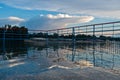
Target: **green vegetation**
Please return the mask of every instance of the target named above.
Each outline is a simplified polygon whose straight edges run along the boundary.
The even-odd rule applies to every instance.
[[[25,38],[27,38],[28,30],[28,29],[23,26],[21,27],[8,25],[4,25],[6,26],[0,28],[0,39],[3,39],[5,37],[7,41],[7,39],[11,40],[12,39],[17,40],[21,40]]]
[[[92,39],[99,40],[105,40],[103,41],[108,40],[114,41],[112,40],[119,41],[120,39],[120,38],[116,37],[104,36],[103,35],[99,36],[87,35],[83,34],[79,34],[75,35],[75,36],[71,34],[65,35],[58,35],[57,33],[49,34],[49,35],[46,33],[41,33],[43,32],[37,33],[28,33],[28,29],[23,26],[20,27],[18,26],[5,25],[5,26],[0,28],[0,40],[3,40],[5,38],[6,41],[9,40],[22,41],[27,38],[46,38],[55,39],[59,38],[64,39],[71,39],[75,38],[77,40],[94,40]]]
[[[0,27],[0,53],[1,51],[4,52],[6,48],[7,49],[10,49],[8,50],[7,51],[11,50],[12,47],[12,49],[15,48],[22,48],[20,47],[24,45],[24,39],[28,38],[28,29],[23,26],[21,27],[17,26],[5,25],[6,26]]]
[[[56,33],[55,33],[51,35],[47,35],[47,33],[45,33],[39,32],[41,33],[37,33],[29,34],[29,38],[35,38],[33,37],[38,38],[47,38],[45,37],[52,39],[58,39],[56,38],[65,39],[71,39],[75,38],[77,40],[87,40],[87,41],[95,39],[93,40],[101,40],[106,41],[107,40],[114,41],[112,40],[119,41],[120,41],[120,38],[118,37],[106,36],[100,35],[102,36],[96,36],[90,35],[80,34],[74,35],[76,36],[70,35],[59,35]]]

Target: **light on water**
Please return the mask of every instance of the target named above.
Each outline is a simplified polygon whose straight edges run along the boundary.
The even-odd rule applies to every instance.
[[[13,51],[13,55],[10,57],[6,53],[6,57],[7,55],[9,59],[8,60],[7,59],[8,63],[14,63],[9,65],[10,66],[16,66],[20,64],[25,64],[20,62],[19,63],[19,59],[24,58],[28,59],[31,58],[36,59],[38,58],[39,60],[39,56],[43,56],[47,58],[47,57],[52,58],[57,58],[62,57],[64,58],[57,61],[63,60],[64,59],[67,60],[74,63],[75,65],[79,65],[81,67],[100,67],[108,69],[112,69],[119,70],[120,68],[120,55],[119,51],[112,52],[114,51],[112,50],[111,50],[113,45],[116,46],[118,47],[116,48],[119,48],[119,44],[118,42],[114,45],[114,44],[109,45],[109,46],[105,43],[101,45],[99,44],[101,43],[99,43],[95,45],[95,50],[93,54],[93,52],[92,45],[90,44],[85,44],[87,43],[83,44],[79,43],[73,45],[65,43],[66,44],[50,44],[49,47],[46,47],[46,45],[40,46],[41,45],[34,46],[34,44],[28,43],[27,42],[24,46],[26,45],[25,49],[20,48],[21,51],[16,56],[16,52],[14,53]],[[2,59],[4,59],[1,54],[1,59],[3,61]],[[23,55],[20,53],[24,53],[24,55]],[[42,44],[40,41],[39,44],[41,43]],[[98,47],[101,46],[100,48]],[[14,51],[16,50],[11,50]],[[14,58],[19,58],[17,59]],[[120,49],[116,49],[118,50]],[[3,63],[2,65],[4,65]]]
[[[53,76],[59,78],[63,77],[63,80],[65,76],[67,78],[66,79],[71,77],[72,75],[75,78],[83,76],[83,77],[88,78],[88,75],[91,80],[96,77],[93,77],[89,76],[92,72],[93,76],[95,75],[99,77],[99,79],[107,77],[114,79],[115,75],[113,74],[120,74],[120,38],[115,36],[118,34],[118,30],[114,27],[118,27],[119,26],[114,24],[120,22],[110,22],[112,23],[95,24],[91,25],[81,26],[69,28],[54,30],[42,31],[36,30],[33,34],[34,30],[30,30],[28,34],[26,31],[25,34],[19,34],[19,36],[18,36],[11,34],[11,38],[4,33],[0,33],[4,35],[1,39],[0,46],[0,77],[4,74],[6,75],[5,76],[1,78],[6,78],[7,80],[6,76],[11,76],[16,75],[14,76],[21,75],[25,75],[24,77],[27,75],[32,75],[33,78],[37,75],[41,76],[41,74],[46,76],[46,72],[47,73],[52,75],[47,75],[48,76],[53,78]],[[10,39],[8,40],[6,39],[6,35]],[[63,73],[66,73],[64,77],[63,74]],[[110,71],[114,71],[111,74]],[[104,74],[109,76],[104,76]],[[119,79],[119,76],[116,77]],[[85,76],[81,75],[84,74]],[[108,25],[113,25],[111,26]]]

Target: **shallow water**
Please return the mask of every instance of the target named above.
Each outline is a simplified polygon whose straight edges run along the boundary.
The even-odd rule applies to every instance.
[[[120,42],[107,41],[105,42],[100,42],[93,44],[88,42],[70,43],[63,43],[57,42],[59,43],[54,43],[48,42],[47,44],[42,42],[43,43],[39,42],[29,43],[23,43],[25,44],[15,48],[15,46],[10,48],[7,48],[6,46],[6,51],[5,53],[1,52],[0,59],[0,70],[4,70],[4,68],[14,66],[22,66],[23,64],[31,67],[30,68],[31,69],[36,67],[36,63],[29,60],[27,59],[33,58],[31,59],[37,58],[41,61],[45,59],[46,58],[62,58],[55,61],[56,62],[62,61],[64,59],[71,62],[75,63],[75,64],[80,66],[81,68],[84,67],[101,67],[107,69],[116,70],[120,70],[120,50],[119,52],[120,46]],[[21,58],[25,60],[21,62],[17,61],[19,62],[16,61],[16,65],[15,62],[9,62],[11,60],[17,59],[21,59]],[[46,62],[46,67],[45,65],[41,68],[43,69],[47,67],[49,63]],[[33,69],[34,73],[36,71],[37,73],[37,70]],[[16,68],[12,68],[14,70],[12,71],[16,70]],[[27,70],[29,73],[29,69]],[[6,65],[9,64],[10,63],[10,65]],[[22,71],[21,73],[23,73]]]

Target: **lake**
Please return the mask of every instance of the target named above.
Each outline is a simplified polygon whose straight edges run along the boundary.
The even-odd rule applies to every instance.
[[[81,68],[86,67],[101,67],[106,69],[119,70],[120,70],[120,42],[114,41],[99,41],[94,43],[89,41],[81,41],[77,42],[63,41],[65,42],[59,41],[60,42],[52,41],[48,41],[47,43],[44,41],[29,41],[19,44],[17,44],[13,46],[13,44],[7,44],[5,47],[5,52],[1,51],[3,50],[2,46],[1,49],[0,62],[5,61],[11,60],[13,59],[26,58],[37,57],[37,55],[43,56],[51,58],[58,58],[60,57],[61,59],[57,61],[62,61],[64,59],[68,61],[73,62],[75,64],[80,65]]]

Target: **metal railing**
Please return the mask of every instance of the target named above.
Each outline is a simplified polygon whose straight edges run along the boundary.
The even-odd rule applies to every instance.
[[[61,46],[61,44],[64,44],[64,47],[61,49],[68,50],[68,52],[64,52],[68,55],[67,58],[67,59],[73,61],[73,62],[79,60],[84,60],[92,62],[93,65],[96,66],[100,66],[106,68],[106,67],[112,69],[118,69],[118,67],[120,63],[118,59],[120,58],[120,21],[116,21],[118,22],[112,22],[96,24],[86,25],[73,27],[67,28],[58,29],[43,31],[35,31],[38,33],[44,33],[47,35],[44,37],[46,41],[46,52],[47,56],[49,56],[51,52],[51,49],[49,49],[51,46],[56,44],[56,45],[58,49],[56,53],[58,54],[56,55],[60,55],[61,51],[59,49]],[[51,35],[54,35],[54,37],[51,37]],[[69,46],[65,46],[66,43]],[[83,56],[80,58],[78,57]],[[35,38],[34,40],[36,40]],[[117,58],[117,62],[116,60]]]
[[[14,45],[17,43],[22,40],[26,40],[27,42],[36,41],[38,44],[39,46],[39,42],[44,42],[46,47],[45,46],[46,56],[49,56],[51,52],[51,51],[50,47],[56,45],[57,49],[57,54],[58,58],[60,54],[59,48],[64,49],[63,53],[65,50],[69,50],[70,51],[64,53],[66,53],[69,55],[67,55],[67,59],[73,61],[79,60],[84,59],[87,61],[93,61],[91,62],[95,65],[94,66],[101,64],[104,64],[105,66],[105,62],[109,62],[112,63],[112,69],[113,67],[115,62],[114,62],[116,57],[120,57],[120,21],[116,21],[118,22],[112,22],[95,24],[79,26],[74,27],[57,29],[51,30],[28,30],[28,34],[13,34],[17,36],[19,35],[19,38],[10,37],[10,38],[5,36],[8,34],[4,29],[4,33],[0,33],[1,36],[2,34],[2,38],[0,38],[2,41],[0,44],[2,45],[0,50],[3,55],[9,55],[5,53],[8,52],[8,53],[13,51],[12,49],[17,47],[18,49],[22,49],[23,50],[28,54],[27,47],[28,45],[23,47],[23,42],[20,42],[20,44]],[[23,53],[18,51],[20,50],[15,50],[14,53]],[[84,56],[84,58],[82,58],[79,56],[79,52],[80,53]],[[103,59],[104,56],[108,55],[106,56],[109,56],[105,59]],[[9,50],[6,49],[9,44]],[[100,60],[96,60],[97,56]],[[22,37],[23,35],[27,37],[24,38]],[[14,41],[18,40],[17,41],[15,44],[14,42]],[[14,43],[9,42],[9,40],[13,42]],[[12,46],[15,45],[13,48],[10,46]],[[68,53],[70,53],[71,50],[71,54],[69,54]],[[21,46],[22,44],[22,48]],[[92,56],[92,60],[91,58]]]

